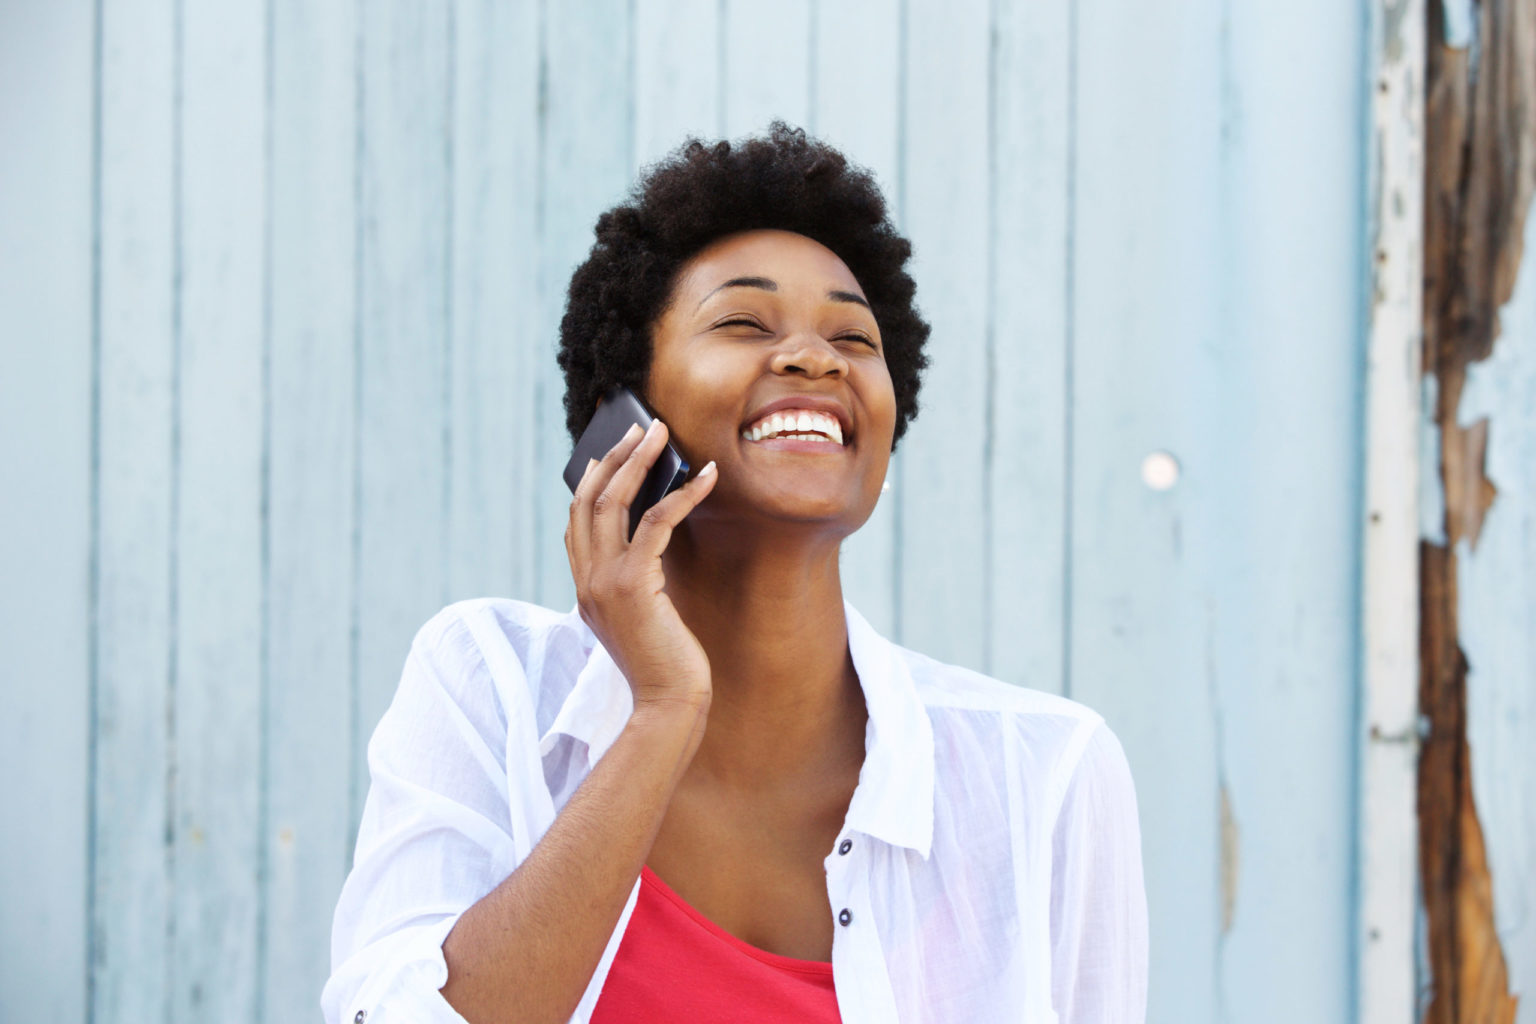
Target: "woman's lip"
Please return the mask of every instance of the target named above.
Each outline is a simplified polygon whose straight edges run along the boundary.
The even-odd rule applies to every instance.
[[[767,448],[774,451],[803,452],[817,454],[837,454],[847,451],[847,445],[829,441],[814,441],[775,437],[754,441],[744,438],[740,439],[744,445]]]

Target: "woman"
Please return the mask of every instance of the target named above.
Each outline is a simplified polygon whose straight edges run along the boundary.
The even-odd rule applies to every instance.
[[[928,328],[914,309],[908,243],[893,230],[874,181],[828,148],[777,122],[767,138],[680,149],[598,222],[596,247],[573,277],[561,336],[568,428],[578,437],[601,394],[621,383],[642,395],[661,421],[589,465],[571,505],[566,544],[579,604],[565,615],[502,598],[463,602],[443,610],[417,635],[396,697],[369,746],[372,781],[353,867],[336,912],[332,977],[323,998],[328,1021],[830,1021],[1139,1022],[1145,1001],[1146,926],[1134,792],[1115,737],[1088,708],[927,659],[883,640],[841,597],[838,547],[875,509],[893,447],[913,418]],[[700,470],[627,536],[628,502],[668,439]]]

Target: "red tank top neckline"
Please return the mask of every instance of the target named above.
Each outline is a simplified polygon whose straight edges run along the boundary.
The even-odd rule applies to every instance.
[[[643,868],[635,905],[593,1011],[591,1024],[653,1024],[661,1020],[730,1022],[734,1024],[840,1024],[832,963],[783,956],[761,949],[727,932],[687,903],[648,868]]]

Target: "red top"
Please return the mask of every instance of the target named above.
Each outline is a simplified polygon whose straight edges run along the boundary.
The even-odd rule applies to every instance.
[[[645,866],[638,899],[591,1018],[592,1024],[653,1024],[657,1021],[719,1021],[734,1024],[837,1024],[840,1020],[830,963],[789,958],[759,949],[726,932],[691,907]]]

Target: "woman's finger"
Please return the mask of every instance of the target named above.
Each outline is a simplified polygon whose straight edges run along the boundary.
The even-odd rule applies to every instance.
[[[653,420],[645,435],[609,479],[601,494],[594,500],[592,534],[596,550],[622,551],[629,541],[629,510],[645,479],[667,442],[667,427],[659,420]]]
[[[590,459],[574,491],[569,513],[568,524],[564,533],[564,542],[574,577],[577,572],[579,565],[583,564],[588,546],[585,539],[579,540],[576,535],[576,522],[581,500],[580,495],[582,485],[590,475],[594,467],[600,463],[598,459]],[[580,583],[580,576],[575,577]]]
[[[579,561],[573,561],[572,568],[574,573],[587,564],[591,554],[591,538],[593,526],[594,503],[619,467],[644,437],[641,428],[636,424],[594,465],[590,464],[575,490],[571,506],[570,528],[575,555]],[[583,580],[578,576],[577,584]]]
[[[632,551],[643,557],[659,557],[666,548],[677,525],[709,495],[718,479],[718,470],[714,462],[710,461],[684,486],[668,495],[651,508],[642,518],[630,545]]]

